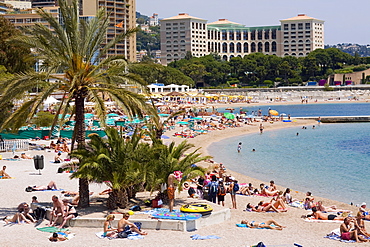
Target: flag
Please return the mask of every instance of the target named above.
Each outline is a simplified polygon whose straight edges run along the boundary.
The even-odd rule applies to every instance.
[[[119,23],[115,25],[115,26],[119,28],[123,28],[123,21]]]

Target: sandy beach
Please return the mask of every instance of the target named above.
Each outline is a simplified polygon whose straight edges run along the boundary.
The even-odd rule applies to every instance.
[[[104,228],[69,228],[76,236],[68,241],[56,243],[57,245],[70,246],[116,246],[128,244],[134,246],[212,246],[216,245],[227,246],[250,246],[262,242],[268,246],[293,246],[293,242],[305,246],[347,246],[348,244],[324,238],[328,233],[337,228],[342,222],[331,223],[322,222],[318,223],[306,222],[300,217],[308,213],[303,209],[290,207],[287,213],[259,213],[243,211],[247,203],[257,204],[260,200],[270,200],[270,198],[237,195],[237,210],[231,210],[231,219],[223,223],[202,228],[194,232],[161,231],[147,230],[149,234],[141,240],[113,239],[115,240],[100,239],[95,236],[95,232],[100,232]],[[15,212],[18,204],[22,202],[31,203],[31,196],[37,196],[40,202],[50,202],[53,194],[61,195],[59,191],[53,192],[25,192],[26,186],[45,185],[51,180],[55,181],[59,188],[72,191],[78,191],[78,180],[69,180],[69,173],[57,173],[58,165],[50,162],[54,157],[56,153],[47,151],[31,151],[25,152],[30,156],[38,154],[45,156],[45,167],[39,176],[33,165],[33,160],[11,161],[1,160],[0,165],[7,165],[7,172],[16,179],[0,179],[0,216],[11,215]],[[20,225],[13,224],[0,226],[1,246],[51,246],[55,244],[48,241],[50,234],[36,230],[35,224],[24,224]],[[207,147],[214,142],[219,141],[225,138],[257,132],[259,123],[255,123],[245,126],[215,131],[186,140],[190,143],[194,144],[204,155],[208,155]],[[234,225],[243,219],[251,221],[261,222],[272,219],[287,227],[283,231],[260,229],[239,228]],[[317,122],[306,120],[299,120],[289,123],[284,122],[264,123],[265,131],[272,131],[279,128],[287,128],[313,124]],[[339,208],[352,210],[355,215],[359,209],[344,203],[314,196],[316,201],[321,200],[325,206],[335,205]],[[252,183],[256,186],[262,181],[227,170],[227,174],[234,176],[241,183]],[[203,236],[210,235],[218,235],[221,239],[203,240],[191,240],[190,235],[198,234]],[[89,189],[94,192],[93,196],[98,197],[98,193],[105,189],[105,185],[91,184]],[[177,129],[164,133],[172,138],[163,141],[167,143],[173,141],[179,143],[186,139],[171,136]],[[99,209],[99,206],[95,206],[83,213],[103,216],[108,212],[100,206],[102,212],[91,212],[92,208]],[[302,200],[304,196],[304,192],[293,192],[293,197]],[[230,195],[226,195],[225,207],[231,207]],[[370,243],[354,243],[349,246],[368,246]],[[143,192],[138,194],[142,198],[148,198],[151,194]],[[11,158],[13,153],[3,153],[3,158]],[[181,192],[177,197],[186,198],[187,192]],[[207,167],[213,165],[204,161],[201,165]],[[38,227],[46,226],[48,222],[44,220]],[[279,186],[279,181],[275,181],[280,190],[286,189]],[[370,225],[367,221],[365,226],[369,229]],[[236,103],[233,108],[240,107]],[[180,204],[176,204],[176,208],[179,208]],[[66,154],[61,157],[65,158]]]

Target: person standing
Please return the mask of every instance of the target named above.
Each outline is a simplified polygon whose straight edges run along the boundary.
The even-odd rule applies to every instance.
[[[226,193],[226,188],[224,186],[223,182],[221,181],[220,180],[218,188],[218,192],[217,197],[218,204],[219,206],[221,201],[222,206],[224,206],[224,202]]]
[[[239,154],[242,148],[242,142],[239,142],[239,145],[238,143],[237,150]]]
[[[168,176],[167,191],[169,202],[169,209],[171,213],[173,210],[175,198],[175,181],[181,181],[182,172],[180,171],[175,171]]]
[[[232,208],[230,209],[237,209],[236,200],[236,193],[239,189],[238,181],[234,179],[233,180],[230,184],[229,189],[230,196],[231,194]]]
[[[260,129],[260,134],[262,134],[264,129],[264,127],[262,123],[261,123],[259,127]]]
[[[219,185],[217,179],[215,175],[212,175],[211,180],[211,182],[207,185],[208,187],[208,198],[210,202],[216,203],[216,199],[218,192],[218,187]]]

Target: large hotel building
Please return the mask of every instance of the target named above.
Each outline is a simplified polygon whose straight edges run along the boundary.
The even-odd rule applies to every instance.
[[[198,57],[213,53],[220,55],[223,60],[229,60],[233,57],[243,57],[249,54],[259,52],[270,55],[303,57],[312,51],[319,48],[324,48],[324,21],[313,18],[303,14],[299,14],[298,16],[280,21],[280,25],[272,26],[248,27],[244,25],[223,19],[210,23],[203,19],[195,17],[183,13],[176,16],[161,20],[160,36],[161,38],[161,63],[165,65],[173,61],[184,58],[187,52],[191,52],[193,56]]]
[[[81,18],[87,19],[95,16],[99,8],[105,8],[108,14],[110,14],[109,19],[110,20],[105,42],[103,45],[111,41],[117,35],[125,31],[136,27],[136,0],[79,0],[79,5]],[[1,0],[0,1],[8,4],[14,8],[0,14],[10,21],[17,27],[23,26],[31,26],[35,23],[42,23],[46,24],[36,12],[36,8],[42,8],[46,11],[51,13],[55,18],[59,19],[60,16],[58,4],[58,0],[37,0],[27,1],[15,0],[11,1]],[[130,61],[136,61],[136,35],[134,34],[119,43],[113,48],[109,50],[108,54],[113,55],[123,55]],[[24,4],[26,2],[30,2],[30,7],[32,3],[32,8],[22,8],[20,4]]]

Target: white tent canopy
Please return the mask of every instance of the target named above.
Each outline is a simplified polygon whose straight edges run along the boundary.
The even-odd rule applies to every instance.
[[[56,99],[52,96],[50,96],[44,101],[44,105],[49,105],[54,104],[60,102],[60,101]]]

